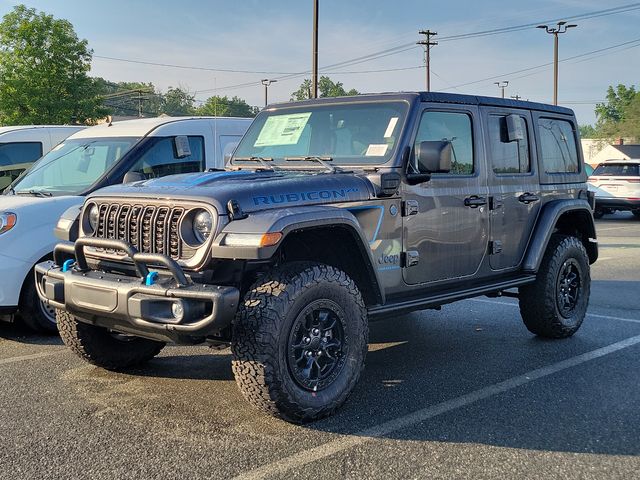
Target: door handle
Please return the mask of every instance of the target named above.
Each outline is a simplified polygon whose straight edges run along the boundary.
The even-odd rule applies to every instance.
[[[487,204],[487,199],[485,198],[474,195],[470,197],[464,199],[464,205],[471,208],[476,208]]]
[[[518,197],[518,200],[526,205],[527,204],[538,201],[539,199],[538,195],[533,194],[526,192],[528,193],[524,193]]]

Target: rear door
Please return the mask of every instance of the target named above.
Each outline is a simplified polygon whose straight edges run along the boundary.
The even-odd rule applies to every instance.
[[[490,195],[489,209],[490,213],[490,242],[489,247],[491,270],[502,270],[517,266],[523,257],[540,209],[541,195],[535,159],[535,138],[531,113],[525,110],[494,107],[482,107],[482,114],[485,126],[485,144],[487,148],[488,180]],[[510,121],[519,124],[523,139],[509,141],[507,121],[511,115]]]

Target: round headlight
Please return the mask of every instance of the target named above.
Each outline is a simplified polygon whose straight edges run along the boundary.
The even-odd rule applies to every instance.
[[[88,217],[89,225],[93,233],[98,227],[99,219],[99,209],[97,205],[93,204],[90,209],[88,215]]]
[[[213,222],[212,216],[207,210],[203,210],[195,215],[193,222],[193,232],[197,241],[201,244],[207,240],[211,234]]]

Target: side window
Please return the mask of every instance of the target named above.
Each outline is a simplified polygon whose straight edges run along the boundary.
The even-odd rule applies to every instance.
[[[0,143],[0,191],[7,187],[13,181],[26,169],[30,167],[32,163],[42,156],[42,143],[38,142],[21,142],[19,143]]]
[[[204,138],[199,136],[188,136],[191,155],[187,157],[178,158],[176,152],[174,137],[168,137],[158,140],[150,149],[146,151],[130,170],[141,174],[147,179],[163,177],[163,176],[177,174],[199,172],[203,171],[205,167],[204,150]]]
[[[544,167],[545,173],[576,173],[580,172],[576,144],[576,138],[572,124],[565,120],[546,118],[540,118],[538,122],[542,155],[542,160]]]
[[[468,175],[474,173],[474,162],[473,141],[471,117],[467,113],[427,111],[422,115],[414,147],[413,165],[417,172],[415,153],[420,142],[427,141],[448,141],[452,143],[452,167],[449,174]]]
[[[516,118],[520,120],[522,130],[524,133],[524,138],[520,140],[509,141],[507,125],[507,116],[490,115],[488,121],[489,143],[493,172],[497,174],[518,174],[531,172],[530,165],[529,148],[527,124],[525,118],[521,117]]]
[[[8,143],[4,144],[0,143],[0,167],[19,164],[32,163],[42,156],[42,143],[38,142],[21,142],[17,143]]]

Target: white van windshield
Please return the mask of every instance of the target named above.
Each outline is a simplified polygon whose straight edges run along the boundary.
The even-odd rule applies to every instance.
[[[72,195],[80,193],[90,187],[122,157],[139,140],[133,136],[123,138],[95,138],[69,139],[60,144],[38,161],[33,166],[13,187],[16,194],[26,193],[52,195]]]

